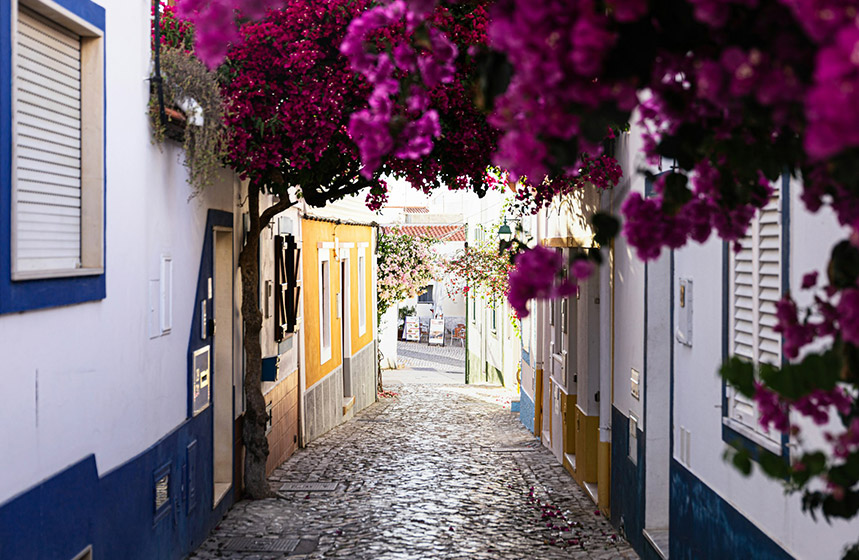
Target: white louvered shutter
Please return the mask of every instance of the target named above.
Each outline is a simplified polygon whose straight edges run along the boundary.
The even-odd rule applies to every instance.
[[[732,285],[731,310],[731,353],[756,363],[781,364],[781,336],[773,330],[776,324],[776,302],[781,298],[781,236],[780,189],[776,187],[773,197],[750,224],[749,234],[739,242],[742,249],[732,257],[731,280]],[[729,417],[757,431],[761,431],[758,422],[758,412],[754,402],[735,391],[731,391]]]
[[[81,66],[80,37],[21,6],[18,21],[15,93],[16,97],[16,149],[15,168],[17,180],[15,197],[16,271],[23,272],[73,269],[81,267]]]

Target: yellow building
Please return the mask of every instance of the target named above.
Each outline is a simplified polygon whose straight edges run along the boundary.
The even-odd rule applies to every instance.
[[[306,441],[311,441],[375,401],[377,366],[375,336],[375,260],[376,226],[371,223],[350,222],[341,219],[305,214],[302,220],[302,276],[304,331],[304,432]]]

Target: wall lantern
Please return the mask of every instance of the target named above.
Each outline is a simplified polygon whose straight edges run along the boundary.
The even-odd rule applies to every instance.
[[[509,242],[513,237],[513,233],[505,218],[503,222],[498,231],[498,236],[501,241]]]

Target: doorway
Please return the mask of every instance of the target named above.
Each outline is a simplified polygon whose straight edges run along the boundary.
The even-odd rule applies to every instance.
[[[233,461],[233,275],[233,241],[231,229],[215,227],[214,232],[214,260],[213,299],[215,326],[212,330],[214,341],[214,366],[212,374],[213,432],[213,508],[219,504],[232,485]]]
[[[644,402],[645,460],[645,520],[643,534],[663,559],[668,557],[670,488],[671,378],[671,350],[673,329],[671,312],[673,253],[663,253],[659,259],[645,265],[646,329]]]
[[[341,258],[340,263],[340,275],[341,281],[339,302],[340,306],[341,328],[341,347],[343,370],[343,395],[344,399],[350,399],[353,395],[353,391],[351,375],[351,331],[350,270],[348,258]]]

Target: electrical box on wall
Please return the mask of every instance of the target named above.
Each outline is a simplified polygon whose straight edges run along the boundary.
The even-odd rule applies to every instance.
[[[640,373],[635,369],[631,367],[631,375],[630,379],[631,389],[631,395],[636,399],[640,399]]]
[[[678,327],[676,333],[676,337],[679,343],[692,347],[693,333],[693,284],[692,279],[684,278],[680,278],[679,285],[679,289],[675,306],[678,311]]]
[[[196,415],[208,406],[210,401],[210,346],[206,346],[193,352],[192,361],[192,398],[193,414]]]
[[[272,382],[276,381],[278,377],[279,361],[279,356],[273,356],[275,357],[263,358],[262,361],[262,381],[267,382]]]

